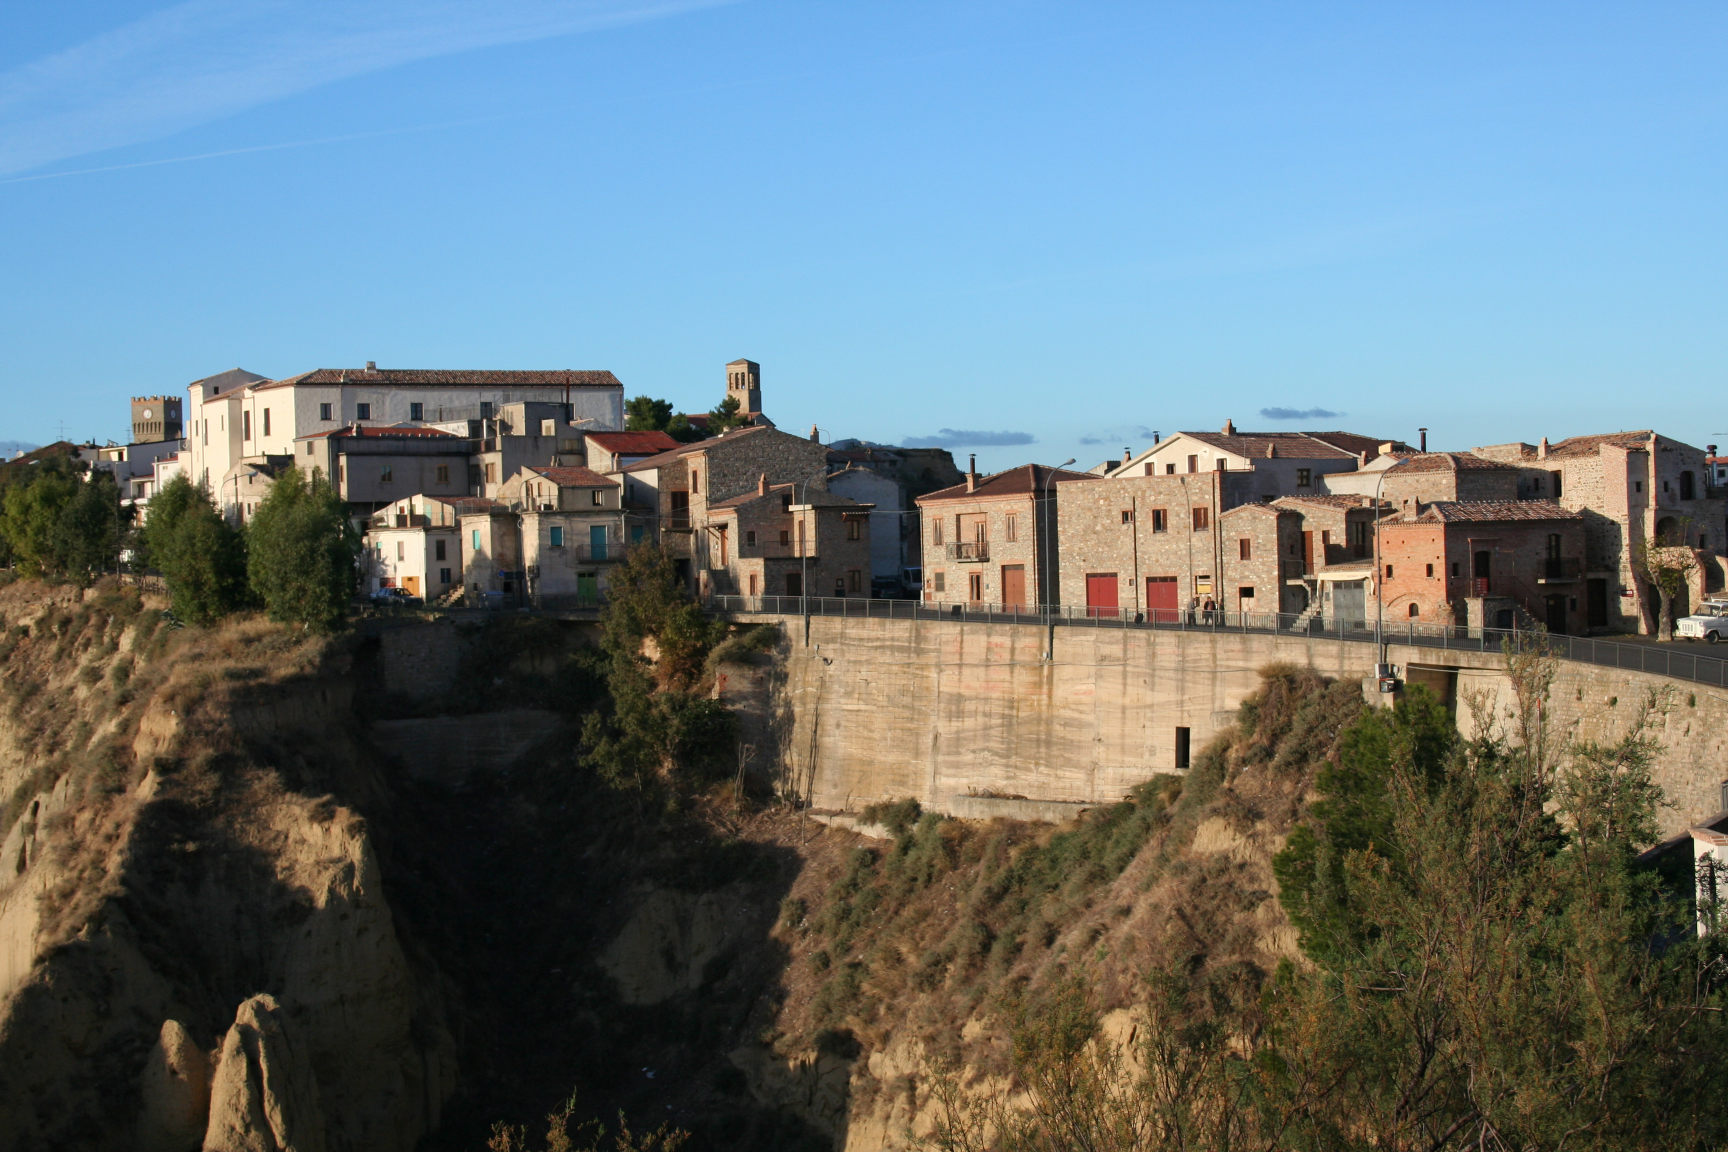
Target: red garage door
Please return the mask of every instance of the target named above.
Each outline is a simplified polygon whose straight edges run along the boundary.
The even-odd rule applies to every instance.
[[[1096,617],[1106,616],[1113,617],[1118,614],[1118,579],[1116,573],[1090,574],[1086,575],[1086,591],[1088,615]]]
[[[1179,618],[1178,591],[1177,577],[1171,576],[1158,577],[1146,577],[1146,601],[1148,612],[1148,619],[1155,623],[1177,623]]]

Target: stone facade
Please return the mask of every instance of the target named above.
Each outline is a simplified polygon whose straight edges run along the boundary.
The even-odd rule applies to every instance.
[[[1378,457],[1359,470],[1325,475],[1324,484],[1328,493],[1386,500],[1397,506],[1444,501],[1516,500],[1528,495],[1519,467],[1467,453],[1435,453]]]
[[[809,596],[869,597],[871,576],[870,505],[822,491],[797,492],[795,484],[770,485],[762,481],[755,493],[709,505],[703,529],[692,537],[698,555],[698,593],[755,596],[798,596],[807,590]]]
[[[1538,622],[1557,634],[1585,631],[1582,573],[1585,544],[1585,518],[1550,501],[1520,502],[1436,503],[1382,522],[1379,561],[1383,580],[1379,607],[1388,628],[1419,624],[1501,627]]]
[[[1060,580],[1054,575],[1062,546],[1056,493],[1072,486],[1090,487],[1094,477],[1034,465],[1027,465],[981,478],[970,470],[964,483],[918,498],[922,525],[923,600],[933,604],[991,605],[1025,610],[1059,602]]]
[[[463,512],[459,515],[461,564],[467,595],[464,601],[474,607],[495,603],[512,604],[520,603],[525,595],[521,534],[516,515],[500,505],[480,510]]]

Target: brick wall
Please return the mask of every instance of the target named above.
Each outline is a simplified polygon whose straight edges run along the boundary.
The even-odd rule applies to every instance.
[[[1176,577],[1178,605],[1210,595],[1216,600],[1233,581],[1237,554],[1221,555],[1226,548],[1219,516],[1222,474],[1211,473],[1146,476],[1062,484],[1057,488],[1060,594],[1063,605],[1087,606],[1088,577],[1115,575],[1119,607],[1130,614],[1145,610],[1147,578]],[[1204,526],[1196,527],[1195,510],[1204,512]],[[1257,601],[1262,584],[1255,583]],[[1233,537],[1227,548],[1237,547]]]
[[[1539,622],[1549,624],[1548,597],[1563,597],[1564,632],[1585,632],[1585,580],[1574,579],[1550,577],[1546,564],[1549,536],[1559,535],[1561,560],[1576,561],[1584,552],[1585,527],[1583,520],[1448,523],[1412,523],[1390,520],[1381,527],[1382,606],[1388,627],[1408,623],[1451,625],[1465,623],[1465,602],[1479,593],[1472,576],[1477,553],[1488,553],[1488,598],[1514,600]],[[1491,617],[1485,623],[1497,626]]]
[[[1003,603],[1004,568],[1018,566],[1024,579],[1024,605],[1034,606],[1047,602],[1040,543],[1046,542],[1040,509],[1046,502],[1027,494],[979,498],[954,497],[922,505],[924,599],[931,603],[954,604],[974,602],[972,577],[978,577],[977,602],[994,605]],[[1074,482],[1052,483],[1051,488],[1058,491],[1077,486]],[[975,525],[983,523],[984,539],[979,542]],[[1053,524],[1050,528],[1059,539],[1059,528]]]

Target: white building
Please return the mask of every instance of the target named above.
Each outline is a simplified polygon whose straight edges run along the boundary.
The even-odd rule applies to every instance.
[[[555,371],[381,369],[371,362],[361,369],[320,369],[279,380],[268,380],[239,368],[190,384],[186,426],[189,474],[228,506],[223,481],[237,465],[293,456],[297,440],[350,425],[425,425],[491,421],[502,407],[523,402],[557,404],[566,423],[596,430],[620,429],[623,422],[623,388],[615,376],[608,371]]]

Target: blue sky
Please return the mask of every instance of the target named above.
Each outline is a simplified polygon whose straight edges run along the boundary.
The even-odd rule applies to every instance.
[[[376,0],[372,3],[190,0],[0,6],[0,376],[8,401],[0,438],[123,437],[127,400],[237,365],[275,376],[326,366],[611,368],[627,386],[700,411],[723,395],[723,363],[743,355],[762,362],[766,408],[782,427],[885,441],[950,443],[988,468],[1077,456],[1086,464],[1181,428],[1336,428],[1413,440],[1420,424],[1442,448],[1651,425],[1696,443],[1728,441],[1724,396],[1728,179],[1728,5],[1468,4],[708,3],[667,0]]]

